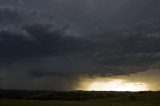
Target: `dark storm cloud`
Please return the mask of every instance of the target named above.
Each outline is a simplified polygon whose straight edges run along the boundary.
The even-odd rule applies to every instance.
[[[154,67],[155,64],[159,63],[160,57],[160,49],[159,45],[160,37],[160,16],[159,1],[147,0],[120,0],[122,1],[114,0],[82,0],[80,1],[70,0],[15,0],[14,2],[10,0],[4,0],[0,2],[0,57],[0,64],[1,68],[0,75],[0,85],[5,88],[12,88],[15,84],[16,88],[41,89],[67,89],[71,89],[77,80],[79,76],[87,75],[91,78],[95,76],[99,76],[128,75],[147,70]],[[54,84],[51,86],[50,80],[52,80]],[[58,79],[62,83],[55,83]],[[16,84],[18,81],[21,84]]]
[[[4,8],[0,9],[1,18],[0,39],[0,45],[1,51],[0,55],[1,59],[1,62],[10,60],[15,59],[21,58],[22,59],[27,57],[53,55],[63,54],[64,52],[67,53],[72,51],[76,51],[84,42],[85,44],[85,40],[71,36],[67,36],[65,32],[68,29],[69,25],[65,25],[60,28],[57,27],[60,27],[51,23],[50,24],[46,22],[41,22],[42,19],[43,21],[43,17],[36,21],[33,19],[38,16],[34,16],[31,12],[25,14],[21,13],[21,11],[9,8]],[[32,20],[33,22],[30,21]]]
[[[50,26],[42,25],[36,24],[38,25],[34,25],[24,26],[22,30],[22,33],[15,33],[7,30],[7,31],[4,30],[0,31],[1,39],[1,45],[0,47],[2,51],[1,53],[1,57],[10,58],[15,57],[15,58],[19,57],[21,58],[27,56],[38,56],[60,54],[67,53],[73,50],[76,51],[76,48],[77,50],[82,43],[83,45],[83,40],[75,38],[76,37],[68,37],[63,35],[65,29],[56,30],[50,31]],[[23,35],[26,34],[28,35]]]
[[[64,74],[64,73],[59,73],[57,72],[56,74],[55,72],[52,72],[48,70],[46,71],[46,69],[45,70],[32,70],[28,72],[28,74],[30,77],[44,77],[44,76],[60,76],[61,78],[62,76],[67,76],[67,74]],[[49,72],[48,71],[49,71]]]

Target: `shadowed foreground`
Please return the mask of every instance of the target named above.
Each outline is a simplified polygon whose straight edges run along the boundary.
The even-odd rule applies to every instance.
[[[122,98],[113,98],[111,99],[102,99],[98,100],[86,101],[34,101],[28,100],[30,101],[14,100],[0,100],[0,106],[160,106],[160,102],[156,101],[139,101],[133,102],[126,100]]]
[[[160,92],[116,92],[97,92],[91,91],[93,92],[77,91],[64,92],[48,91],[16,91],[12,90],[14,91],[8,91],[8,94],[6,94],[7,92],[1,91],[0,96],[0,106],[160,106]]]

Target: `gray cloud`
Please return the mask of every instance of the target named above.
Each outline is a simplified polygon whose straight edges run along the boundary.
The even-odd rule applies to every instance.
[[[79,76],[87,75],[91,78],[95,76],[101,76],[128,75],[132,73],[136,73],[141,71],[145,71],[151,68],[157,68],[153,65],[159,63],[160,57],[160,49],[159,45],[160,37],[159,5],[160,1],[142,0],[141,1],[135,0],[123,0],[120,2],[116,0],[83,0],[79,1],[71,0],[46,0],[45,3],[41,0],[17,0],[15,1],[5,0],[0,2],[0,44],[0,69],[0,85],[4,88],[12,88],[14,87],[24,89],[26,88],[31,89],[72,89],[78,80]],[[58,79],[61,83],[56,83]],[[51,86],[51,79],[53,84]]]

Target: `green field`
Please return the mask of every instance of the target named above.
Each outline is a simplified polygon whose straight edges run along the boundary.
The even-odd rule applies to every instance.
[[[0,100],[0,106],[160,106],[160,101],[154,100],[138,101],[131,101],[126,98],[111,98],[107,99],[99,99],[95,100],[81,101],[47,101],[31,100]]]

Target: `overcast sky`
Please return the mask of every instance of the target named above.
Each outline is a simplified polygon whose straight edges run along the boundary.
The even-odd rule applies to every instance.
[[[134,74],[134,76],[126,79],[137,78],[139,78],[139,76],[144,77],[145,81],[156,85],[156,90],[160,89],[159,84],[160,79],[157,75],[159,75],[160,53],[160,1],[158,0],[1,0],[0,3],[0,88],[13,89],[38,89],[61,90],[74,90],[74,88],[79,83],[79,79],[83,76],[88,76],[88,78],[99,77],[130,76]],[[148,79],[147,73],[152,73],[152,78]],[[145,73],[142,75],[138,73]]]

